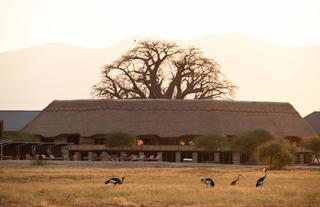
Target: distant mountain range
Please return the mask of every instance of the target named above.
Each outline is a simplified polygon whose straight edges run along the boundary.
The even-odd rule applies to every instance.
[[[263,101],[271,101],[290,102],[303,116],[307,114],[320,109],[320,46],[286,47],[275,45],[242,33],[229,33],[218,35],[210,35],[189,41],[176,40],[185,47],[191,45],[201,48],[205,56],[212,58],[219,62],[228,79],[239,87],[234,100]],[[110,63],[126,51],[135,46],[134,40],[149,39],[150,37],[135,36],[122,41],[117,44],[106,48],[86,48],[65,43],[52,43],[14,51],[0,53],[0,109],[42,109],[54,99],[82,99],[91,98],[90,93],[92,85],[97,83],[100,79],[100,71],[103,66]],[[152,37],[151,39],[160,39]]]

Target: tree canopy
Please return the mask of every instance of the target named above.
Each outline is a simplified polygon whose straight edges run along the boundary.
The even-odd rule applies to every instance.
[[[123,132],[117,131],[115,131],[105,136],[105,146],[110,147],[130,146],[134,145],[137,139],[137,138],[135,135]]]
[[[237,150],[248,154],[249,158],[253,158],[252,156],[258,146],[268,141],[275,139],[275,137],[269,132],[265,130],[260,129],[256,129],[256,130],[242,132],[234,136],[230,141],[231,147],[235,150]]]
[[[40,140],[40,138],[35,136],[28,133],[23,132],[11,131],[4,131],[3,134],[3,138],[6,139],[13,139],[14,141],[21,142],[39,142]]]
[[[319,164],[320,162],[320,136],[311,136],[313,137],[309,137],[302,139],[302,145],[306,148],[312,150],[312,151],[314,154]]]
[[[295,164],[294,163],[296,158],[295,153],[295,148],[290,145],[289,143],[284,140],[274,140],[263,144],[259,146],[257,150],[258,161],[264,164],[268,164],[270,167],[280,169],[287,165]]]
[[[199,147],[203,147],[209,150],[217,150],[218,148],[223,147],[223,146],[225,142],[225,138],[223,136],[216,134],[207,134],[196,138],[195,140],[195,144]]]
[[[102,73],[102,79],[98,84],[94,85],[92,91],[94,96],[98,97],[122,99],[133,98],[175,99],[190,99],[229,98],[233,96],[236,86],[227,80],[222,72],[219,64],[212,59],[205,58],[200,50],[194,47],[182,48],[173,42],[155,41],[139,41],[138,44],[112,63],[104,66]]]

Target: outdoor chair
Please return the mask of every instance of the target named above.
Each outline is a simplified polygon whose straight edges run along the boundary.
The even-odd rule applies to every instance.
[[[96,153],[92,153],[89,157],[88,155],[88,161],[95,161],[99,160],[99,158]]]
[[[111,158],[112,161],[120,161],[120,157],[119,157],[116,155],[112,155]]]
[[[155,159],[155,155],[150,155],[149,157],[145,158],[145,161],[153,161]]]
[[[146,157],[145,155],[142,155],[138,157],[137,160],[138,161],[144,161]]]
[[[46,160],[50,159],[50,158],[43,154],[39,155],[41,156],[41,159]]]
[[[137,155],[131,154],[127,157],[127,161],[131,161],[136,157],[138,156],[135,156]]]
[[[137,155],[133,155],[131,159],[131,161],[138,161],[138,156]]]
[[[190,158],[183,158],[183,162],[192,162],[192,159]]]
[[[121,156],[120,160],[123,161],[129,161],[130,159],[130,157],[125,153],[123,154],[121,154]]]
[[[55,160],[63,160],[63,158],[59,158],[54,156],[55,155],[49,155],[50,159]]]
[[[151,161],[159,161],[160,159],[160,155],[158,155]]]
[[[112,161],[112,157],[107,153],[101,153],[100,156],[100,160],[103,161]]]

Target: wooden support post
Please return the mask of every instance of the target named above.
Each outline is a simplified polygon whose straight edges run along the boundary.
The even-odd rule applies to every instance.
[[[4,124],[2,123],[4,123],[3,120],[0,120],[0,139],[4,138],[3,137]]]
[[[232,163],[235,164],[239,165],[240,163],[240,153],[238,152],[233,152],[232,155]]]
[[[177,152],[175,153],[176,157],[176,162],[181,162],[181,152]]]
[[[198,152],[192,152],[192,162],[198,162]]]
[[[92,152],[88,152],[88,161],[92,161],[94,157],[94,153]]]
[[[299,154],[299,162],[300,164],[304,164],[304,154],[300,153],[302,154]]]
[[[311,159],[311,164],[315,164],[316,163],[316,159],[315,154],[310,155],[312,156]]]
[[[159,160],[157,161],[163,161],[163,153],[161,152],[157,152],[157,156],[159,156]]]
[[[63,146],[62,148],[61,146],[61,153],[64,161],[65,160],[70,160],[70,154],[67,146]]]
[[[216,163],[220,163],[220,152],[214,152],[214,162]]]

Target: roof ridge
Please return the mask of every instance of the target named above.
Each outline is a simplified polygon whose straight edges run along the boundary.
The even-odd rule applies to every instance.
[[[81,101],[92,102],[97,101],[108,102],[106,101],[115,102],[145,102],[151,101],[166,102],[226,102],[230,103],[234,102],[245,103],[260,103],[275,104],[273,103],[282,104],[290,104],[289,102],[285,102],[265,101],[255,101],[235,100],[231,100],[211,99],[150,99],[146,98],[148,99],[72,99],[58,100],[54,100],[50,103],[59,102],[77,102]]]

